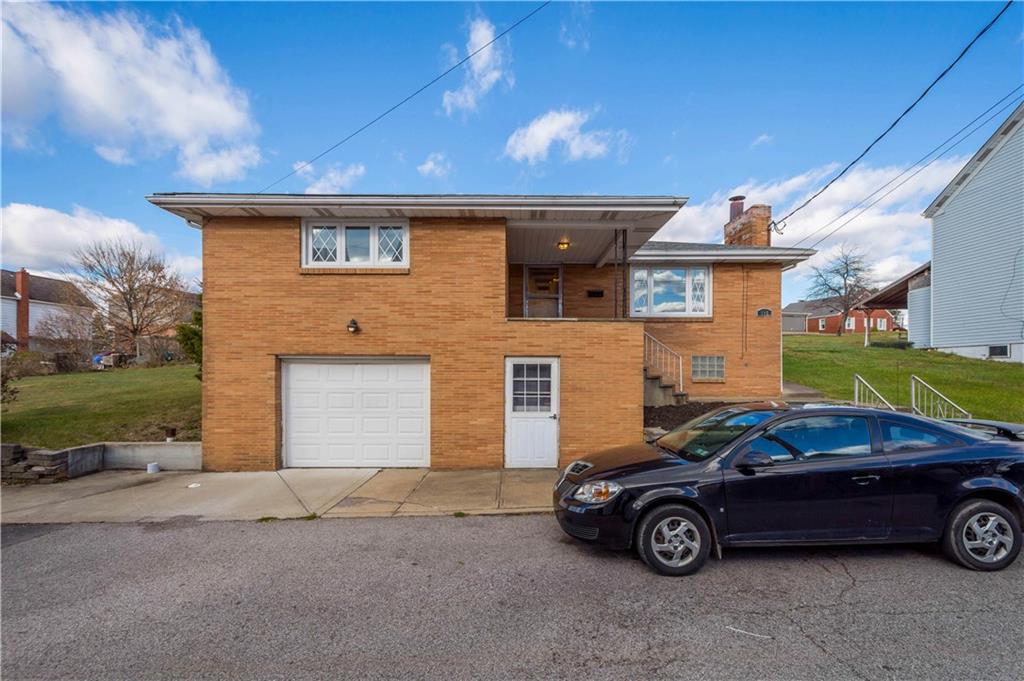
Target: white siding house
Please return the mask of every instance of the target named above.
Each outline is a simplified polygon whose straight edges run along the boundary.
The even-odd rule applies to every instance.
[[[913,290],[908,298],[911,338],[916,344],[966,356],[1024,362],[1024,123],[1023,104],[1018,107],[930,205],[923,215],[933,220],[930,309],[923,312],[922,289]],[[920,326],[927,320],[931,323],[926,337]]]

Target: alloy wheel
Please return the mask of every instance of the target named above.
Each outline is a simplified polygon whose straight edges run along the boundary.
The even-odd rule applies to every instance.
[[[1013,532],[1008,521],[999,515],[989,512],[984,512],[973,515],[965,524],[962,535],[963,546],[974,559],[986,563],[992,563],[1000,561],[1012,550],[1014,542]]]
[[[653,552],[657,556],[658,560],[671,567],[680,567],[689,563],[698,555],[700,547],[700,535],[694,526],[684,518],[672,516],[660,521],[654,531],[651,539]]]

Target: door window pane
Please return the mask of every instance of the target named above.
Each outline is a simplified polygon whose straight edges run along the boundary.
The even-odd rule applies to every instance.
[[[633,283],[632,292],[634,313],[645,314],[648,312],[648,269],[635,269],[633,272]]]
[[[651,312],[656,314],[686,313],[686,280],[687,274],[686,269],[672,268],[674,269],[654,269],[652,276],[652,297]]]
[[[370,258],[370,227],[347,227],[345,231],[345,262],[369,262]]]
[[[844,416],[817,416],[794,419],[777,426],[761,437],[780,446],[796,460],[805,460],[829,457],[867,455],[871,452],[871,443],[868,422],[864,417]]]
[[[889,451],[898,451],[955,446],[959,442],[952,436],[927,429],[914,427],[906,424],[884,421],[881,422],[884,450]]]
[[[513,392],[512,411],[517,412],[547,412],[551,410],[551,401],[552,387],[550,378],[551,374],[551,364],[523,363],[514,363],[513,368],[513,380],[512,388]]]
[[[337,261],[337,235],[335,227],[313,226],[311,233],[312,262],[319,263],[331,263]]]

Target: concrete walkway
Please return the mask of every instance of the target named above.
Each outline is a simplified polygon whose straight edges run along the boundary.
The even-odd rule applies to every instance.
[[[105,471],[59,484],[4,487],[0,493],[0,523],[149,522],[185,517],[207,520],[255,520],[321,517],[333,518],[448,515],[461,512],[470,515],[547,512],[551,511],[551,490],[559,472],[551,469],[509,470],[433,471],[427,469],[287,469],[275,472],[229,473]]]

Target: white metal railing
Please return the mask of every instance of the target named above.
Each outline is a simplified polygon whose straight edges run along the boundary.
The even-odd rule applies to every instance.
[[[671,383],[680,388],[683,384],[683,357],[661,342],[645,330],[644,335],[644,366],[661,374],[663,383]]]
[[[924,416],[937,419],[956,418],[971,418],[971,414],[917,376],[911,375],[910,379],[911,385],[911,408],[913,413]]]
[[[859,374],[854,374],[854,405],[861,406],[883,408],[895,411],[897,409],[883,397]]]

